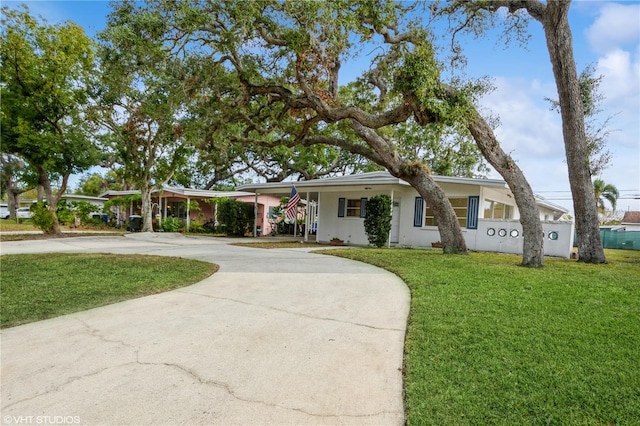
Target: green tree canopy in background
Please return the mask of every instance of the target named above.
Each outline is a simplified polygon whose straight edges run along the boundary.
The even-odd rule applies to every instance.
[[[124,3],[109,16],[109,26],[100,35],[101,44],[99,49],[102,66],[102,77],[98,87],[99,97],[98,103],[92,112],[92,119],[109,131],[102,136],[103,149],[113,157],[113,162],[122,166],[117,170],[123,179],[141,191],[142,203],[142,232],[153,232],[152,219],[151,192],[155,189],[161,189],[177,171],[184,167],[193,148],[185,136],[184,123],[180,115],[184,115],[185,97],[175,76],[180,71],[180,64],[165,54],[162,44],[149,39],[145,34],[152,33],[159,24],[151,15],[142,23],[130,20],[128,5]]]

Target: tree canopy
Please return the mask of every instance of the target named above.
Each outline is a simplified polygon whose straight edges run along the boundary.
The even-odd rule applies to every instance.
[[[152,1],[139,8],[131,1],[116,6],[150,29],[144,33],[165,46],[173,55],[192,65],[184,76],[185,90],[206,113],[201,118],[216,135],[213,139],[271,148],[284,146],[294,150],[317,145],[331,145],[368,159],[411,183],[427,201],[437,215],[445,252],[466,252],[466,247],[454,212],[444,193],[434,181],[424,159],[429,143],[461,130],[455,127],[464,120],[479,121],[471,102],[475,92],[482,89],[481,84],[444,84],[440,79],[441,66],[435,58],[429,31],[414,24],[404,16],[408,10],[400,3],[385,1],[339,2],[335,4],[266,1],[258,2],[229,2],[173,3]],[[369,69],[363,69],[356,80],[340,85],[341,66],[356,57],[362,58],[369,57]],[[408,147],[398,135],[408,130],[399,126],[412,120],[431,136],[414,140],[421,145]],[[446,162],[437,166],[446,171],[454,172]],[[376,53],[364,56],[362,50],[365,46]],[[468,143],[459,152],[472,151]]]
[[[0,88],[2,100],[1,128],[2,148],[3,152],[19,156],[33,170],[39,184],[44,188],[47,197],[48,207],[54,218],[50,232],[59,233],[59,226],[55,213],[57,203],[67,187],[69,176],[87,169],[96,162],[97,151],[91,139],[85,116],[89,100],[88,90],[94,77],[95,61],[94,43],[77,24],[69,22],[57,25],[49,25],[32,17],[26,7],[20,11],[2,7],[2,31],[0,35],[0,76],[3,83]],[[52,182],[58,182],[58,191],[54,191]]]

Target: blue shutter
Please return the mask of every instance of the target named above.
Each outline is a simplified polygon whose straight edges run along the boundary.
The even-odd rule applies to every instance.
[[[365,218],[366,214],[366,208],[367,198],[361,198],[360,211],[360,218]]]
[[[345,211],[346,199],[344,198],[339,198],[338,209],[338,217],[345,217]]]
[[[424,204],[424,200],[420,197],[416,197],[415,199],[414,212],[414,227],[421,227],[423,226]]]
[[[468,196],[468,204],[467,225],[467,229],[477,229],[478,227],[479,200],[479,196]]]

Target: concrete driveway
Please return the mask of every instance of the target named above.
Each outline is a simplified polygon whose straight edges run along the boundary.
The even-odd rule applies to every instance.
[[[139,253],[193,258],[220,264],[220,271],[202,282],[177,290],[3,330],[1,334],[1,402],[2,424],[243,424],[299,424],[399,425],[404,423],[402,391],[402,355],[410,292],[399,278],[381,269],[348,260],[309,253],[304,249],[265,250],[227,245],[228,240],[160,234],[132,234],[125,237],[85,237],[0,243],[1,254],[45,252],[88,252]]]

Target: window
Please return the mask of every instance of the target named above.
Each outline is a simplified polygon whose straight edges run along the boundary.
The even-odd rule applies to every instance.
[[[360,217],[361,200],[359,199],[349,199],[347,200],[346,209],[346,216],[349,217]]]
[[[365,216],[366,204],[367,198],[351,199],[339,198],[338,209],[338,217],[353,217],[364,218]]]
[[[276,207],[274,206],[269,206],[268,217],[270,219],[275,219],[277,218],[276,211]]]
[[[490,200],[485,200],[483,206],[485,219],[511,219],[513,210],[512,206]]]
[[[467,198],[448,198],[454,210],[459,223],[461,227],[467,227],[468,200]],[[425,212],[425,217],[424,226],[437,226],[437,222],[434,216],[434,212],[431,208],[427,206]]]

